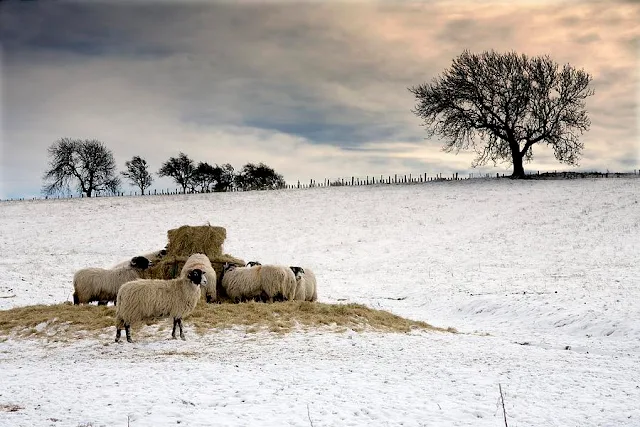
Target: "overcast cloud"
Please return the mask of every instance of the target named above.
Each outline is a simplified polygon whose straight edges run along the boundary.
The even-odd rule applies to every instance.
[[[532,2],[447,1],[315,3],[307,2],[229,4],[225,2],[182,4],[171,2],[139,2],[135,5],[112,2],[57,2],[0,2],[0,39],[2,43],[2,136],[0,198],[38,196],[47,164],[47,147],[60,137],[99,138],[114,152],[120,171],[133,155],[145,157],[155,172],[165,160],[183,151],[197,162],[230,163],[238,169],[247,162],[266,162],[290,181],[387,174],[481,172],[470,168],[473,153],[445,154],[438,140],[426,140],[419,119],[409,111],[416,104],[406,87],[432,80],[463,50],[514,50],[531,55],[549,54],[561,64],[568,62],[593,74],[595,94],[586,104],[593,124],[583,138],[585,146],[580,169],[629,171],[640,167],[639,127],[640,7],[636,1],[602,2],[550,1]],[[530,170],[572,169],[556,162],[550,149],[537,145]],[[508,173],[509,165],[489,165],[481,171]],[[169,179],[158,179],[153,188],[176,188]]]

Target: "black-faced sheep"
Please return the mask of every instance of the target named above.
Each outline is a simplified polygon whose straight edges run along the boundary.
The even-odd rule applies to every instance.
[[[317,284],[314,272],[310,268],[295,267],[290,267],[296,278],[296,290],[294,299],[302,301],[317,301]]]
[[[85,304],[90,302],[97,301],[99,305],[105,305],[110,301],[115,302],[116,300],[118,291],[122,284],[142,277],[143,272],[151,265],[150,260],[143,256],[137,256],[132,258],[127,266],[112,269],[96,268],[87,268],[79,270],[74,274],[73,281],[74,290],[73,299],[74,304]]]
[[[264,297],[267,301],[271,302],[279,295],[288,300],[293,300],[295,295],[296,281],[294,274],[289,267],[277,265],[260,265],[259,263],[251,262],[252,266],[242,267],[237,267],[227,263],[224,267],[221,282],[223,287],[230,298],[236,300],[254,299]]]
[[[204,254],[197,253],[190,256],[184,265],[181,271],[181,275],[185,275],[188,270],[197,268],[203,271],[207,280],[207,284],[203,289],[205,293],[206,302],[210,303],[216,300],[216,291],[217,277],[209,258]]]
[[[154,264],[161,260],[165,255],[166,257],[167,252],[166,248],[162,248],[164,249],[154,251],[149,253],[140,255],[146,258],[153,264]],[[113,266],[112,268],[117,268],[124,267],[129,265],[130,260],[125,260]]]
[[[116,314],[116,334],[115,341],[119,343],[123,326],[128,342],[132,342],[130,331],[131,324],[142,320],[158,318],[173,317],[172,339],[176,339],[176,327],[178,326],[181,340],[185,340],[182,325],[182,319],[190,314],[195,308],[201,296],[200,287],[207,284],[205,272],[198,268],[188,269],[178,278],[169,280],[147,279],[140,279],[124,284],[118,292]]]

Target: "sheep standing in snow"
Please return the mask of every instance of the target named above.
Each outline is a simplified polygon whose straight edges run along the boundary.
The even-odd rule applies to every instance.
[[[184,276],[188,270],[192,270],[197,268],[203,271],[207,280],[207,284],[204,288],[205,296],[207,302],[210,303],[216,300],[216,290],[217,278],[216,273],[212,266],[209,258],[204,254],[197,253],[190,256],[184,265],[181,271],[181,275]]]
[[[314,272],[310,268],[294,267],[290,267],[294,274],[296,279],[296,285],[295,300],[306,301],[317,301],[317,284]]]
[[[172,338],[176,340],[176,327],[179,327],[180,339],[185,340],[182,325],[182,319],[190,314],[195,308],[201,296],[200,286],[206,286],[207,279],[204,271],[198,268],[184,270],[178,278],[169,280],[149,279],[140,279],[124,284],[118,292],[116,314],[116,333],[115,342],[119,342],[122,328],[124,327],[128,343],[132,341],[130,331],[131,324],[142,320],[169,317],[173,318]]]
[[[73,301],[75,305],[88,303],[97,300],[99,305],[105,305],[110,301],[115,302],[116,300],[118,291],[122,284],[142,277],[143,271],[147,269],[151,263],[145,256],[137,256],[132,258],[127,266],[112,269],[96,268],[87,268],[79,270],[74,274],[73,281],[74,290]]]
[[[162,249],[140,255],[141,256],[147,258],[150,262],[150,263],[154,264],[161,260],[165,255],[166,257],[167,252],[166,247]],[[113,266],[112,268],[117,268],[124,267],[129,265],[130,260],[125,260]]]
[[[225,264],[221,278],[222,287],[224,288],[230,298],[235,300],[252,299],[263,297],[269,302],[273,302],[274,298],[279,295],[288,300],[293,300],[295,295],[296,283],[295,276],[289,267],[277,265],[261,265],[255,262],[251,262],[245,267],[236,267],[235,265]]]

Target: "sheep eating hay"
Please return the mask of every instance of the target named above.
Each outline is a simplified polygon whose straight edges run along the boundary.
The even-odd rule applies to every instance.
[[[295,275],[296,281],[296,285],[295,300],[306,301],[317,301],[317,284],[314,272],[310,268],[294,267],[290,267]]]
[[[251,261],[247,267],[237,267],[229,264],[225,264],[222,276],[221,283],[228,296],[233,300],[253,299],[257,297],[265,297],[269,302],[273,302],[274,297],[279,295],[288,300],[293,300],[295,295],[296,285],[296,281],[293,271],[288,267],[277,265],[262,265]]]
[[[187,260],[182,268],[180,275],[183,276],[187,274],[188,270],[199,269],[203,271],[206,278],[207,284],[204,288],[206,301],[209,303],[216,300],[216,292],[217,278],[216,273],[208,257],[204,254],[197,253],[190,256]]]
[[[139,255],[148,259],[152,265],[157,263],[159,261],[168,253],[165,247],[164,249],[158,250],[144,254]],[[113,266],[112,269],[128,266],[131,260],[125,260]]]
[[[208,282],[204,271],[198,268],[184,270],[179,278],[169,280],[147,279],[140,279],[126,283],[120,289],[117,297],[116,320],[116,333],[115,342],[119,342],[122,328],[124,327],[128,343],[132,341],[130,331],[131,324],[143,320],[156,318],[173,317],[172,339],[176,339],[176,326],[180,327],[180,339],[185,340],[182,325],[182,318],[189,315],[195,308],[201,296],[200,286],[205,286]],[[187,260],[188,264],[192,257]]]
[[[97,300],[99,305],[106,305],[109,300],[115,303],[119,289],[124,283],[141,278],[143,273],[150,265],[150,261],[145,256],[137,256],[132,258],[127,266],[111,269],[97,268],[97,267],[78,270],[74,275],[73,280],[74,291],[73,296],[73,301],[75,305],[88,303]]]

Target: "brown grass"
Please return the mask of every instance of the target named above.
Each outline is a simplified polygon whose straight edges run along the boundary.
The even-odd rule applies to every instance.
[[[226,237],[226,229],[223,227],[206,225],[204,226],[191,226],[185,225],[176,229],[172,229],[167,232],[168,237],[167,256],[172,257],[187,257],[195,253],[202,253],[212,259],[222,255],[222,247]]]
[[[372,309],[360,304],[327,304],[295,301],[269,304],[252,302],[236,304],[207,304],[201,301],[191,315],[184,322],[193,325],[199,333],[240,326],[245,328],[247,332],[256,332],[262,330],[283,333],[299,328],[330,327],[339,332],[349,328],[357,331],[408,332],[412,330],[423,330],[456,332],[453,328],[446,329],[436,328],[424,322],[409,320],[385,311]],[[104,328],[113,328],[115,323],[115,308],[110,306],[80,305],[76,306],[68,303],[49,305],[39,305],[0,310],[0,334],[8,335],[12,333],[22,337],[55,335],[59,340],[82,332],[97,333],[104,332]],[[149,325],[159,322],[150,321],[145,323]]]

